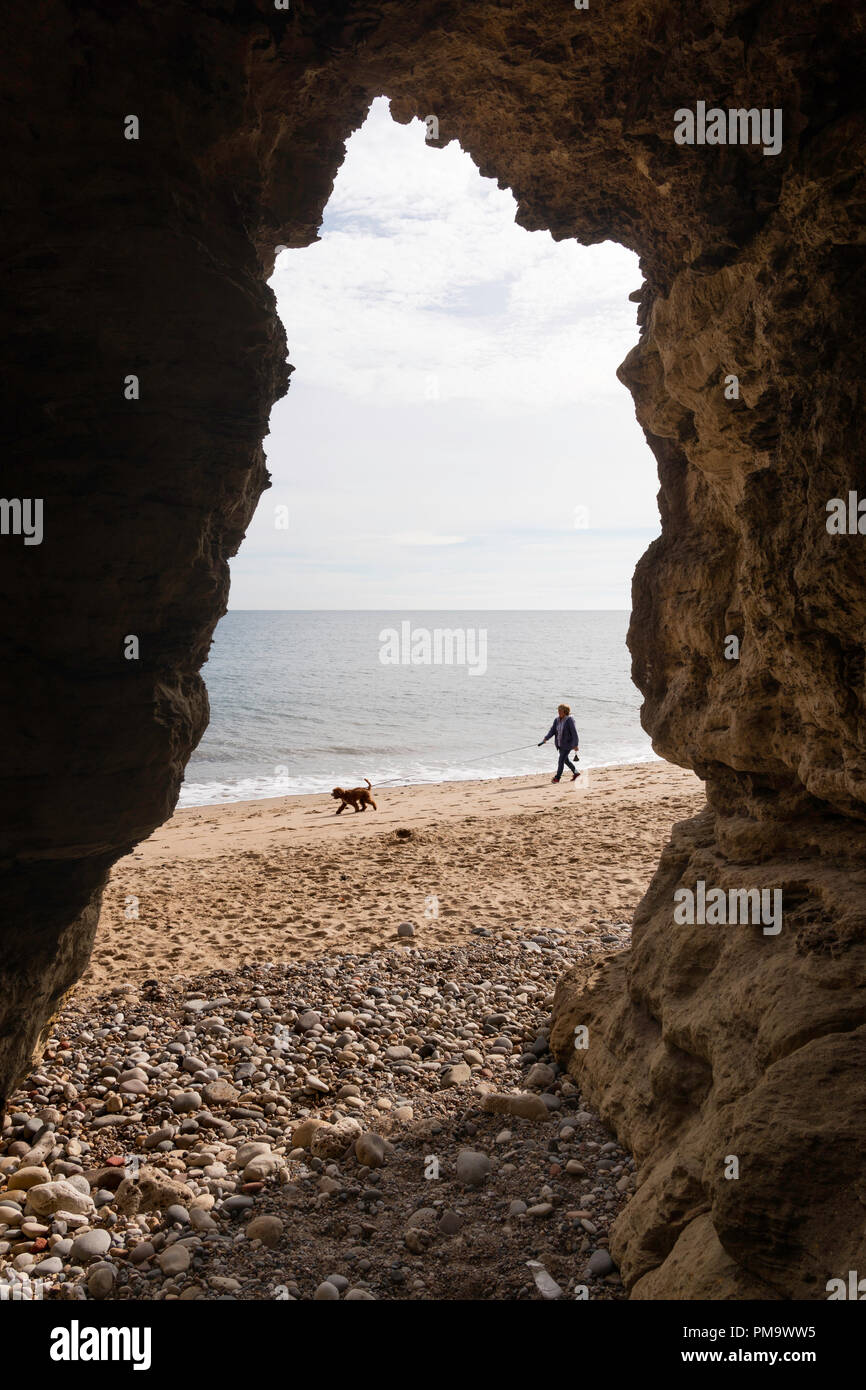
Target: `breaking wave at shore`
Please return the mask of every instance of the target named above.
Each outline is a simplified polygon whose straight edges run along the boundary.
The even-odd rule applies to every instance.
[[[535,745],[547,732],[559,701],[570,703],[581,735],[581,769],[656,761],[639,719],[640,695],[631,683],[625,639],[627,612],[462,612],[414,614],[410,621],[429,629],[484,632],[488,668],[478,680],[461,664],[389,664],[381,659],[381,634],[408,620],[391,612],[231,612],[220,622],[204,674],[211,702],[211,723],[188,767],[178,806],[208,805],[329,791],[335,785],[356,785],[367,777],[377,786],[484,780],[551,772],[556,761],[552,742],[541,749]]]

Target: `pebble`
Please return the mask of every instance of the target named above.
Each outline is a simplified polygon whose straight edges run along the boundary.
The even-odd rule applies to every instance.
[[[207,1083],[202,1089],[201,1098],[205,1105],[210,1106],[228,1105],[234,1103],[239,1099],[240,1093],[232,1084],[223,1079],[216,1079]]]
[[[143,1147],[148,1150],[154,1149],[163,1143],[172,1141],[177,1132],[177,1127],[164,1123],[145,1137]]]
[[[465,1186],[480,1186],[487,1180],[491,1171],[491,1161],[486,1154],[476,1151],[463,1149],[458,1155],[456,1165],[456,1180]]]
[[[536,1286],[543,1299],[550,1301],[559,1299],[563,1293],[561,1286],[556,1282],[540,1262],[536,1261],[528,1261],[527,1265],[531,1272]]]
[[[61,1179],[36,1185],[27,1191],[27,1209],[39,1215],[48,1215],[60,1211],[84,1215],[92,1211],[94,1205],[88,1191],[86,1196],[72,1179]]]
[[[360,1123],[354,1118],[349,1117],[332,1124],[318,1125],[311,1135],[310,1148],[313,1155],[324,1159],[339,1158],[350,1144],[358,1138],[362,1132]]]
[[[436,1223],[438,1216],[437,1208],[429,1207],[425,1207],[418,1210],[411,1215],[407,1222],[407,1227],[428,1227]]]
[[[187,1271],[191,1263],[191,1255],[189,1249],[184,1245],[175,1243],[157,1255],[157,1262],[163,1273],[168,1276],[173,1276]]]
[[[588,1262],[588,1271],[590,1275],[597,1277],[605,1277],[615,1271],[615,1266],[607,1250],[599,1249],[592,1254]]]
[[[391,1148],[387,1141],[377,1134],[368,1132],[359,1136],[355,1144],[355,1153],[359,1163],[370,1168],[378,1168],[384,1166],[388,1153]]]
[[[542,1098],[530,1093],[507,1094],[489,1093],[482,1099],[482,1109],[487,1113],[508,1115],[536,1122],[549,1122],[549,1111]]]
[[[282,1237],[284,1229],[284,1222],[278,1217],[267,1215],[261,1215],[249,1222],[245,1229],[245,1233],[248,1240],[259,1240],[265,1246],[269,1248],[276,1248]]]
[[[339,1290],[330,1281],[323,1281],[316,1289],[314,1295],[314,1300],[319,1301],[334,1301],[339,1300],[340,1296]]]
[[[549,1059],[549,994],[568,957],[598,954],[595,944],[572,948],[565,933],[551,959],[552,933],[538,933],[544,957],[527,955],[507,930],[491,943],[364,952],[270,967],[256,965],[211,972],[196,981],[156,981],[117,1000],[68,1001],[44,1059],[12,1102],[0,1140],[0,1271],[43,1269],[52,1297],[178,1300],[270,1298],[281,1280],[294,1301],[314,1298],[321,1279],[338,1299],[494,1297],[478,1253],[492,1234],[503,1246],[497,1298],[523,1298],[528,1221],[544,1221],[544,1250],[583,1269],[598,1250],[634,1181],[634,1167],[589,1111],[578,1111],[579,1090]],[[594,1298],[625,1298],[622,1282],[599,1274]],[[298,1252],[294,1280],[279,1270],[279,1248]],[[326,1247],[345,1261],[345,1274],[315,1263]],[[573,1196],[576,1176],[597,1187]],[[554,1139],[541,1127],[558,1109]]]
[[[219,1230],[218,1224],[208,1212],[195,1207],[190,1210],[189,1215],[190,1224],[194,1230],[202,1232],[215,1232]]]
[[[38,1184],[45,1184],[51,1182],[51,1175],[46,1167],[39,1166],[25,1166],[20,1168],[9,1177],[7,1192],[11,1193],[17,1191],[25,1191]]]
[[[458,1233],[462,1227],[463,1221],[459,1213],[449,1209],[443,1212],[438,1224],[438,1228],[444,1235],[453,1235]]]
[[[106,1255],[112,1245],[109,1231],[100,1228],[79,1233],[73,1240],[71,1248],[71,1258],[73,1263],[80,1264],[87,1263],[95,1259],[100,1259]]]
[[[243,1169],[253,1160],[260,1157],[271,1155],[271,1147],[269,1143],[264,1141],[252,1141],[240,1145],[237,1149],[235,1156],[238,1166]]]
[[[113,1290],[117,1276],[117,1272],[113,1265],[102,1263],[93,1268],[88,1275],[87,1282],[88,1291],[91,1297],[98,1300],[105,1299]]]
[[[262,1182],[277,1172],[284,1165],[281,1157],[275,1154],[264,1154],[252,1159],[243,1169],[243,1180],[244,1184]],[[211,1166],[206,1170],[210,1176],[216,1176]],[[225,1176],[224,1172],[219,1176]]]
[[[553,1085],[556,1079],[556,1074],[553,1068],[547,1064],[538,1062],[529,1069],[525,1079],[526,1086],[531,1088],[544,1089]]]
[[[304,1121],[294,1127],[291,1134],[293,1148],[300,1149],[305,1149],[309,1147],[316,1129],[325,1122],[315,1117]]]
[[[37,1239],[48,1234],[50,1227],[32,1219],[24,1219],[21,1223],[20,1228],[21,1234],[32,1239]]]
[[[187,1091],[174,1096],[171,1103],[174,1112],[180,1114],[185,1114],[193,1112],[201,1108],[202,1103],[202,1099],[198,1092],[192,1091]]]

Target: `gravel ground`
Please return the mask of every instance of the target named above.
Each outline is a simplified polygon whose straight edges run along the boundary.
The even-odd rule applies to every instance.
[[[544,930],[526,939],[480,936],[469,946],[416,950],[408,933],[386,950],[317,958],[298,966],[266,964],[114,989],[110,997],[66,1007],[40,1066],[11,1101],[0,1141],[0,1296],[88,1299],[620,1299],[626,1296],[606,1249],[609,1226],[634,1188],[634,1163],[581,1101],[577,1088],[553,1063],[546,1046],[554,983],[573,959],[628,944],[627,926],[601,922],[589,934]]]

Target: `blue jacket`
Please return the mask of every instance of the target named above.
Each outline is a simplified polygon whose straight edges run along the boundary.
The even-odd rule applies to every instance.
[[[564,719],[556,718],[553,723],[545,738],[554,737],[556,749],[570,751],[579,747],[579,739],[573,716],[569,715]]]

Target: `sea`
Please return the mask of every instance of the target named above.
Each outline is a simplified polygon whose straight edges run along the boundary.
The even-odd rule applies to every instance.
[[[630,677],[630,659],[625,643],[629,614],[624,611],[231,611],[219,622],[203,673],[210,699],[211,721],[187,768],[179,802],[182,807],[328,791],[336,785],[354,787],[367,778],[376,786],[494,778],[551,771],[556,759],[553,741],[539,749],[561,702],[570,706],[579,731],[581,767],[597,767],[657,760],[638,718],[641,698]]]

